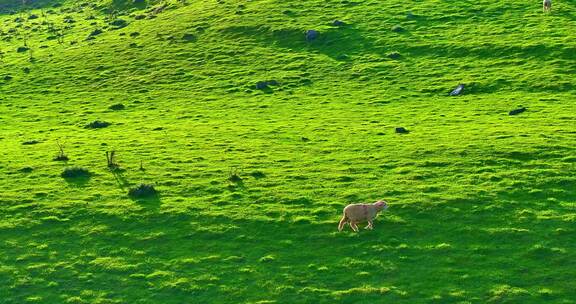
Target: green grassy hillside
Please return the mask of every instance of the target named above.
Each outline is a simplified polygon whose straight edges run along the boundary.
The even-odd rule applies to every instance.
[[[539,1],[398,1],[274,0],[72,1],[34,1],[23,6],[17,1],[0,1],[0,275],[0,303],[552,303],[575,303],[576,247],[574,240],[576,216],[576,2],[555,0],[552,14],[543,14]],[[383,197],[391,207],[375,221],[375,230],[337,232],[337,225],[346,203],[372,202]],[[130,197],[128,191],[142,183],[153,185],[160,195],[145,199]],[[83,178],[62,178],[63,170],[75,167],[85,168],[90,174]],[[107,168],[106,151],[115,151],[118,169]],[[447,95],[459,83],[467,84],[463,96]],[[319,31],[318,39],[306,41],[306,30]],[[61,144],[68,161],[55,161]],[[86,128],[95,121],[110,123],[104,128]],[[509,115],[511,109],[528,108],[520,115]],[[395,134],[396,126],[410,130],[408,134]],[[258,90],[258,82],[270,83]]]

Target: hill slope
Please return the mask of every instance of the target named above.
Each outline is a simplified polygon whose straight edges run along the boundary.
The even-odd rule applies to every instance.
[[[322,303],[427,302],[573,303],[576,295],[573,287],[575,248],[573,240],[576,196],[576,116],[575,95],[576,23],[573,3],[555,3],[553,14],[542,14],[540,7],[520,1],[406,1],[400,4],[377,1],[187,1],[144,2],[118,1],[36,2],[37,8],[12,5],[0,18],[0,175],[3,192],[0,198],[0,292],[4,303],[232,303]],[[371,201],[386,197],[392,207],[377,219],[375,231],[336,232],[342,208],[349,202]],[[161,195],[148,199],[130,199],[128,190],[142,183],[153,184]],[[60,174],[69,167],[83,167],[91,173],[86,179],[63,179]],[[119,170],[107,168],[105,151],[116,151]],[[453,97],[447,95],[459,83],[466,84],[465,95]],[[54,161],[60,142],[69,161]],[[106,128],[85,128],[96,120],[110,123]],[[319,38],[306,42],[305,31],[316,30]],[[511,116],[509,111],[525,106],[528,111]],[[405,127],[409,134],[395,134],[395,127]],[[269,83],[257,90],[258,82]]]

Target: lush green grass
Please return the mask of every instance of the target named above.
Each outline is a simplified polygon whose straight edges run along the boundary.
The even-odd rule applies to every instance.
[[[0,303],[451,303],[574,303],[576,194],[576,110],[575,99],[576,21],[573,2],[555,3],[553,14],[543,15],[538,2],[529,5],[524,1],[409,1],[393,3],[378,1],[194,1],[148,3],[133,8],[124,1],[69,1],[54,9],[52,1],[37,2],[40,8],[0,16],[0,217]],[[375,222],[375,231],[337,232],[336,226],[346,203],[387,198],[392,207]],[[128,190],[142,183],[153,184],[161,196],[145,200],[130,199]],[[90,173],[80,179],[60,177],[64,169],[82,167]],[[116,151],[120,170],[108,170],[105,151]],[[303,33],[310,28],[321,32],[319,40],[307,44]],[[446,96],[460,82],[468,85],[465,96]],[[254,89],[257,82],[275,80],[280,84],[263,91]],[[68,162],[52,160],[59,154],[57,142],[63,144]],[[93,129],[84,127],[94,121],[110,122],[109,127]],[[529,109],[516,117],[507,114],[522,105]],[[128,24],[119,30],[109,24],[120,18]],[[394,134],[395,126],[410,129],[410,134]],[[335,18],[347,22],[343,28],[330,25]],[[87,39],[96,28],[103,33]],[[108,109],[121,102],[123,110]],[[395,51],[401,58],[388,58]]]

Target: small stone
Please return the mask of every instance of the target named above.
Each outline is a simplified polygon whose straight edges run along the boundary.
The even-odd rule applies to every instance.
[[[396,26],[393,26],[391,30],[394,32],[399,33],[404,32],[405,30],[402,26],[398,25],[394,25]]]
[[[317,39],[319,35],[319,32],[315,30],[307,30],[306,33],[306,40],[307,42],[311,42]]]
[[[400,53],[396,52],[392,52],[387,55],[388,58],[396,60],[401,58],[402,57]]]
[[[256,89],[260,90],[264,90],[264,89],[268,88],[268,82],[264,81],[261,81],[256,84]]]
[[[462,94],[465,86],[464,84],[459,84],[450,94],[450,96],[457,96]]]
[[[526,111],[528,109],[525,107],[521,107],[521,108],[510,111],[509,114],[510,116],[515,115],[517,115]]]
[[[409,133],[409,131],[403,127],[397,127],[396,129],[395,127],[395,132],[399,134],[405,134]]]

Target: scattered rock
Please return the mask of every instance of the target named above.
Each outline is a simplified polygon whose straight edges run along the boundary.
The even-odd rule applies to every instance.
[[[67,168],[61,173],[61,177],[67,179],[83,179],[88,178],[92,175],[91,174],[88,170],[80,167],[70,167],[72,168]]]
[[[263,172],[259,171],[255,171],[249,174],[251,175],[251,176],[257,179],[265,178],[266,176]]]
[[[192,42],[196,41],[196,36],[193,34],[188,33],[183,35],[182,40],[186,42]]]
[[[89,35],[89,37],[93,37],[101,34],[104,32],[100,29],[96,29],[92,31]]]
[[[526,111],[527,109],[526,107],[523,107],[516,109],[509,112],[509,115],[517,115]]]
[[[21,144],[23,145],[34,145],[40,143],[40,141],[36,140],[29,140],[31,141],[26,141]]]
[[[25,46],[22,46],[17,48],[17,53],[21,53],[25,52],[29,50],[29,48]]]
[[[310,139],[306,137],[302,137],[301,140],[304,142],[309,142],[310,140]]]
[[[388,58],[396,60],[401,58],[402,57],[400,53],[395,51],[394,52],[388,53],[387,56]]]
[[[4,81],[9,81],[13,79],[14,78],[10,75],[6,75],[3,77]]]
[[[158,192],[154,187],[153,185],[145,184],[140,184],[140,185],[136,187],[129,190],[128,195],[132,198],[149,198],[156,197],[158,196]]]
[[[137,15],[133,18],[136,20],[141,20],[146,18],[146,15]]]
[[[17,171],[24,173],[30,173],[34,170],[33,169],[32,167],[25,167],[20,169]]]
[[[261,81],[256,83],[256,89],[260,90],[264,90],[264,89],[268,88],[268,85],[266,81]]]
[[[462,94],[465,86],[464,84],[459,84],[452,92],[451,90],[450,96],[457,96]]]
[[[319,32],[315,30],[307,30],[305,35],[306,39],[307,42],[311,42],[315,40],[319,37]]]
[[[23,67],[23,72],[27,74],[29,74],[31,70],[30,69],[29,67],[25,67],[24,69]]]
[[[334,21],[333,21],[332,25],[335,26],[341,27],[342,26],[346,25],[346,23],[340,20],[336,20]]]
[[[130,37],[134,38],[140,36],[140,33],[138,32],[132,32],[131,34],[130,32]]]
[[[33,14],[28,17],[29,20],[38,19],[39,18],[38,15]]]
[[[126,107],[122,104],[114,104],[109,107],[110,110],[116,110],[114,111],[120,110],[124,110],[125,108]]]
[[[95,121],[86,125],[85,128],[90,129],[95,129],[108,127],[110,124],[109,122],[101,121]]]
[[[394,32],[399,33],[404,32],[405,30],[402,26],[398,25],[394,25],[396,26],[393,26],[391,30]]]
[[[113,21],[109,24],[117,29],[125,27],[128,25],[128,22],[122,19],[117,19]]]
[[[396,129],[395,127],[395,132],[399,134],[405,134],[409,133],[409,131],[403,127],[397,127]]]
[[[269,80],[267,81],[260,81],[256,83],[256,89],[260,90],[264,90],[268,88],[270,87],[268,86],[275,86],[279,85],[278,81],[274,80]]]

